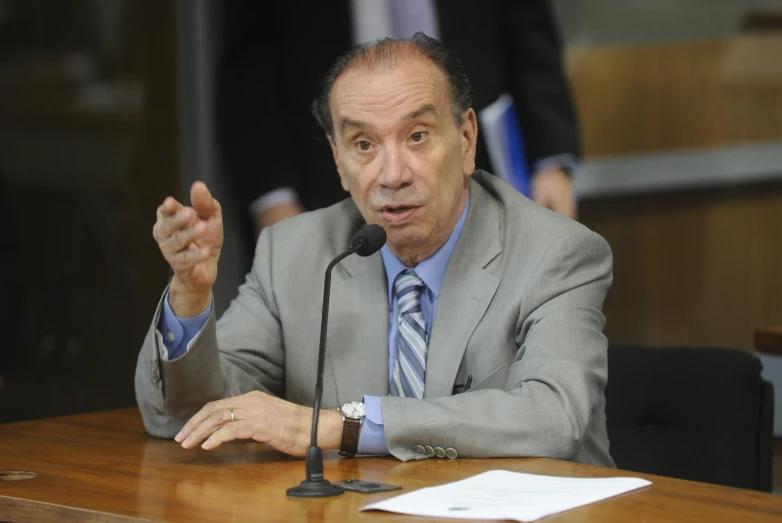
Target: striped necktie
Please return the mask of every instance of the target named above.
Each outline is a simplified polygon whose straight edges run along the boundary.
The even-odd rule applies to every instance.
[[[399,308],[398,329],[398,355],[390,384],[390,394],[396,396],[422,399],[424,394],[425,372],[427,345],[427,336],[426,327],[420,304],[420,295],[425,285],[414,271],[403,271],[395,280],[394,287]]]

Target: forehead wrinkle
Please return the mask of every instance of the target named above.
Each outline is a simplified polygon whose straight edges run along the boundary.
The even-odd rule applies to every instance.
[[[421,115],[416,113],[424,113],[431,109],[433,113],[438,116],[436,94],[434,98],[430,89],[433,83],[427,79],[413,81],[405,85],[400,89],[375,94],[366,92],[357,88],[350,89],[350,92],[342,96],[338,104],[338,109],[344,116],[339,117],[339,126],[341,133],[349,126],[364,129],[375,127],[371,123],[358,115],[370,113],[370,117],[375,116],[382,118],[387,122],[391,119],[387,113],[405,111],[405,115],[393,119],[403,121]]]
[[[430,111],[421,109],[433,107],[431,103],[426,102],[417,110],[409,111],[404,108],[392,105],[387,111],[382,110],[374,111],[369,109],[370,116],[365,120],[358,118],[349,116],[340,119],[340,129],[343,133],[347,128],[352,127],[363,131],[390,132],[393,126],[400,123],[405,123],[418,117],[417,113],[422,114]],[[359,112],[366,114],[367,109],[364,109]],[[400,110],[405,112],[400,115]],[[393,114],[388,114],[389,110]],[[431,114],[437,114],[435,111]]]
[[[413,120],[427,114],[432,114],[437,117],[438,111],[434,105],[430,103],[426,103],[417,109],[408,113],[402,120]]]
[[[346,69],[336,81],[331,95],[342,89],[347,91],[346,96],[350,96],[357,91],[362,95],[366,95],[370,97],[382,97],[388,92],[389,79],[397,80],[395,90],[416,89],[419,84],[436,92],[442,90],[447,91],[447,83],[442,73],[437,66],[422,58],[399,61],[395,65],[388,64],[384,67],[371,67],[354,64]],[[371,93],[373,89],[380,92]]]

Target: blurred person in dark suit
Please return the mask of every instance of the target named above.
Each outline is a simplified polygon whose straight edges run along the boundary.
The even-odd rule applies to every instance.
[[[218,133],[225,171],[241,209],[248,209],[247,234],[253,245],[259,230],[284,218],[336,203],[348,197],[338,182],[328,145],[312,120],[304,100],[312,100],[319,90],[319,81],[334,57],[355,43],[387,36],[408,37],[418,30],[439,38],[460,56],[473,85],[474,108],[479,112],[497,100],[503,92],[512,95],[522,131],[528,172],[533,174],[530,194],[536,202],[573,218],[577,214],[570,173],[580,152],[576,118],[562,69],[561,45],[547,1],[471,0],[341,0],[306,4],[274,0],[270,2],[236,1],[221,3],[224,47],[217,80]],[[477,154],[477,165],[497,174],[489,159],[485,143],[480,143]],[[272,128],[261,125],[264,120],[277,122]]]

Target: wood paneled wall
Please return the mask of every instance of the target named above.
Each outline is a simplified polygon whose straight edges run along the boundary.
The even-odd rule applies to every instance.
[[[611,342],[656,345],[724,346],[752,350],[755,327],[782,323],[782,184],[705,191],[620,197],[581,202],[580,220],[606,238],[614,251],[615,281],[605,306],[608,321],[606,331]],[[744,142],[782,140],[782,36],[774,34],[713,41],[668,43],[661,45],[595,47],[569,50],[567,60],[568,70],[580,117],[586,158],[638,153],[670,152],[677,149],[734,145]]]
[[[782,324],[782,185],[766,185],[738,190],[627,197],[585,202],[581,208],[581,221],[605,237],[614,252],[614,283],[605,304],[607,321],[606,332],[612,343],[664,345],[722,346],[753,350],[753,330],[760,325]]]
[[[753,330],[761,325],[782,325],[782,185],[774,184],[739,189],[659,195],[625,197],[583,202],[580,210],[582,222],[605,237],[614,252],[614,283],[605,304],[606,333],[612,343],[655,345],[719,346],[753,350]]]
[[[718,40],[642,45],[620,45],[573,48],[567,51],[566,66],[580,118],[585,155],[589,157],[735,144],[740,142],[782,140],[782,35],[770,34]]]

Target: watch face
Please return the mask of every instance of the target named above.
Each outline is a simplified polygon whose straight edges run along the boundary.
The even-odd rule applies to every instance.
[[[365,407],[363,403],[354,401],[343,404],[340,409],[343,415],[349,418],[354,419],[359,419],[365,416]]]

